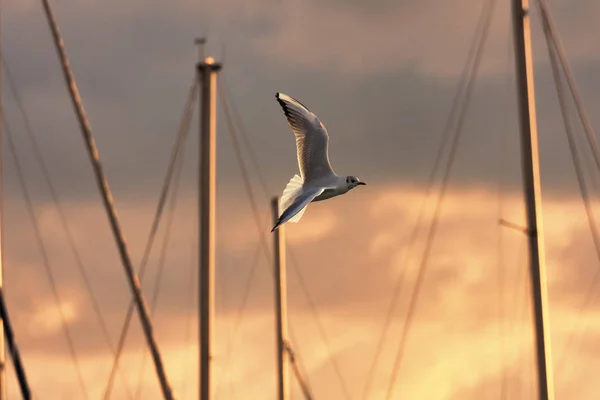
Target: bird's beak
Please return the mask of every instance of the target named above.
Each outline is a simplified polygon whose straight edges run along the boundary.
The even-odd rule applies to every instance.
[[[361,181],[356,184],[358,185],[366,185],[366,183]]]

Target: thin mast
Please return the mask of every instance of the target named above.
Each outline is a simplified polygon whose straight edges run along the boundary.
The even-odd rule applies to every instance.
[[[544,257],[543,228],[541,216],[541,197],[537,129],[531,41],[529,10],[528,0],[513,0],[512,8],[515,50],[515,62],[517,82],[517,90],[522,157],[523,179],[527,219],[527,230],[529,250],[529,259],[532,291],[535,331],[535,345],[538,381],[539,400],[554,400],[549,328],[549,320],[547,312],[547,296],[545,262]]]
[[[42,0],[43,5],[61,65],[65,81],[92,165],[96,180],[116,243],[129,285],[133,295],[146,340],[152,356],[163,396],[165,400],[173,400],[173,395],[166,374],[156,340],[153,335],[153,331],[146,303],[142,293],[138,276],[135,271],[129,255],[124,235],[119,223],[111,191],[100,162],[99,155],[92,133],[90,124],[87,118],[77,86],[73,75],[59,30],[49,0]]]
[[[216,180],[216,111],[217,73],[222,67],[222,63],[216,63],[212,56],[199,61],[197,66],[200,92],[200,149],[199,172],[199,225],[200,229],[199,242],[199,299],[200,383],[200,400],[209,400],[211,393],[211,366],[214,308],[215,249]],[[198,55],[203,55],[203,48],[205,40],[197,38],[196,43],[200,46]]]
[[[285,239],[285,226],[280,226],[274,233],[274,276],[275,296],[276,318],[277,351],[278,390],[277,400],[285,400],[289,399],[289,352],[287,348],[287,340],[288,336],[287,327],[287,301],[286,278],[286,262]],[[274,197],[271,202],[272,214],[274,223],[277,222],[279,215],[279,197]]]
[[[22,397],[25,400],[30,400],[32,397],[31,392],[17,345],[16,345],[14,333],[11,326],[5,300],[4,292],[0,288],[0,317],[3,321],[4,333],[8,347],[14,366]]]
[[[4,269],[4,183],[3,169],[4,161],[1,154],[3,149],[2,144],[3,138],[4,114],[2,90],[2,73],[0,69],[0,291],[3,291]],[[0,315],[0,396],[0,400],[6,400],[6,354],[4,330],[4,315]],[[1,18],[3,17],[2,8],[3,4],[0,3],[0,32],[2,28]],[[0,33],[0,52],[2,52],[1,40],[2,36]]]

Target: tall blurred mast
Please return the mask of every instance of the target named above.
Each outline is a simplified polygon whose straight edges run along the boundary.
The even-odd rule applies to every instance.
[[[3,293],[3,286],[4,270],[3,266],[4,262],[4,214],[3,169],[3,158],[0,152],[0,293]],[[5,338],[3,333],[4,329],[4,315],[0,314],[0,400],[6,400],[6,359]],[[4,114],[2,98],[2,74],[0,70],[0,150],[2,150],[3,131],[4,119]],[[2,14],[2,8],[3,4],[0,3],[0,54],[2,53],[1,38],[1,30],[3,25],[1,22]]]
[[[216,63],[212,57],[204,58],[204,46],[206,42],[205,38],[200,38],[195,41],[199,48],[199,60],[197,67],[200,91],[200,149],[199,172],[199,257],[199,297],[200,385],[199,395],[201,400],[210,400],[211,390],[211,364],[213,331],[214,309],[215,249],[216,179],[216,109],[217,73],[222,67],[222,63]]]
[[[139,278],[133,266],[124,235],[117,215],[113,197],[100,160],[98,151],[76,82],[67,56],[65,47],[49,0],[42,0],[43,5],[66,84],[92,166],[95,177],[110,225],[133,297],[137,308],[145,338],[153,359],[162,394],[165,400],[173,400],[173,394],[166,373],[154,334],[146,302],[142,292]]]
[[[517,91],[521,140],[523,178],[527,219],[527,230],[529,249],[529,258],[532,292],[535,329],[535,345],[538,381],[538,394],[540,400],[553,400],[554,396],[549,333],[549,320],[547,312],[547,300],[546,277],[544,254],[544,246],[542,234],[540,177],[538,149],[537,128],[530,27],[529,0],[512,0],[513,31],[515,47],[515,62],[517,82]]]
[[[289,382],[289,368],[290,354],[287,348],[287,339],[288,335],[287,322],[287,301],[286,278],[286,262],[285,239],[285,226],[280,226],[274,233],[274,274],[276,321],[277,351],[277,367],[278,383],[277,400],[288,400],[290,391]],[[277,223],[279,216],[279,197],[277,196],[271,199],[271,205],[273,220],[273,224]]]

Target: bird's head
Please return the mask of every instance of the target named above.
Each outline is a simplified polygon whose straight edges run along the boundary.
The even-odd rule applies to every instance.
[[[352,176],[347,176],[346,178],[346,182],[348,189],[349,190],[354,188],[359,185],[366,185],[366,183],[359,180],[358,177]]]

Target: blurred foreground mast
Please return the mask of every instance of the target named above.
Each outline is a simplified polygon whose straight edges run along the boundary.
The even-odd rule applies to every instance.
[[[172,393],[153,332],[147,306],[141,290],[140,283],[130,258],[124,236],[119,223],[111,191],[100,162],[99,155],[82,102],[66,53],[64,46],[49,0],[41,0],[44,8],[59,58],[67,87],[92,165],[95,176],[109,220],[110,225],[116,242],[129,285],[133,295],[146,340],[151,353],[164,399],[169,400],[173,399]]]
[[[531,280],[535,330],[535,346],[537,366],[538,388],[539,400],[553,400],[554,396],[549,331],[549,320],[547,312],[547,296],[543,238],[542,234],[540,177],[538,149],[537,128],[532,56],[531,51],[531,39],[529,9],[528,0],[512,0],[513,29],[515,50],[515,60],[522,157],[523,178],[527,220],[527,230],[529,250],[529,260]]]

